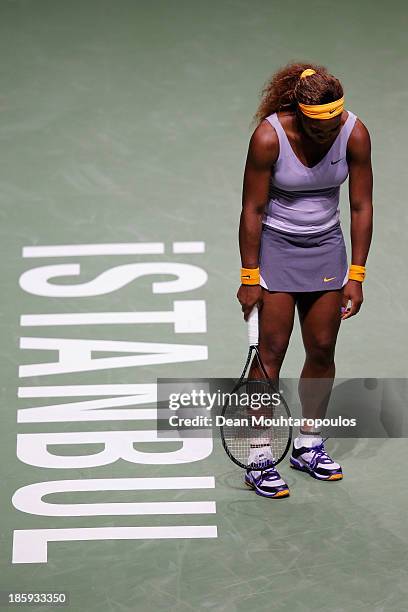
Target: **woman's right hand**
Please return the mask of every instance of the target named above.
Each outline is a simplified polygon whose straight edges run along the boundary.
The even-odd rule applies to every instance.
[[[239,289],[237,293],[237,297],[241,305],[244,315],[244,319],[247,321],[250,313],[255,305],[258,304],[261,308],[262,304],[262,287],[259,285],[246,285],[242,284]]]

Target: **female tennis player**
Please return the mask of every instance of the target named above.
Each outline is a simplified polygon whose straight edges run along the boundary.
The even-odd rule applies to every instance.
[[[276,72],[264,88],[255,118],[257,126],[250,140],[243,183],[243,200],[239,236],[242,266],[240,287],[237,295],[246,320],[256,304],[259,309],[259,351],[269,377],[277,381],[292,331],[296,306],[298,313],[306,356],[299,385],[303,416],[311,419],[324,418],[335,373],[335,346],[340,323],[358,313],[363,301],[362,285],[372,234],[372,180],[370,135],[366,127],[351,111],[344,108],[343,84],[323,66],[301,62],[289,64]],[[294,441],[290,462],[293,468],[304,471],[319,480],[332,481],[342,479],[342,467],[326,453],[320,431],[312,426],[304,426]],[[274,467],[266,471],[247,470],[244,481],[259,494],[268,497],[283,497],[289,494],[288,486]],[[349,198],[351,214],[351,262],[349,267],[339,216],[339,191],[349,175]],[[270,446],[251,448],[251,461],[256,463],[271,452]],[[260,376],[255,364],[249,377]]]

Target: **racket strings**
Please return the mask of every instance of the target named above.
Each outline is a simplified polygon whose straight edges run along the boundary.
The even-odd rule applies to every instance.
[[[241,401],[235,406],[233,402],[224,409],[224,416],[234,422],[223,425],[223,435],[230,454],[242,465],[254,463],[248,459],[255,454],[253,449],[258,447],[258,454],[262,456],[262,447],[266,450],[266,456],[265,460],[270,467],[271,462],[277,462],[285,452],[290,434],[290,429],[287,422],[288,412],[286,405],[278,395],[275,386],[266,380],[247,380],[241,384],[237,393]]]

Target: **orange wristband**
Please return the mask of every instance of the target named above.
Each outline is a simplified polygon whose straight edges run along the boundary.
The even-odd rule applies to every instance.
[[[363,282],[365,278],[366,273],[366,269],[365,266],[361,266],[352,264],[350,266],[348,279],[351,280],[355,280],[361,282]]]
[[[250,285],[259,285],[260,283],[260,274],[259,267],[254,269],[241,268],[241,284]]]

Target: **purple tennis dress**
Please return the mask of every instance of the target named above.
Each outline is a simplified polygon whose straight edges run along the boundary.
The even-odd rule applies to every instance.
[[[304,165],[296,156],[276,113],[266,118],[275,129],[279,140],[279,156],[272,169],[267,207],[264,214],[259,259],[261,286],[270,291],[291,292],[309,292],[341,289],[347,281],[348,267],[346,250],[339,219],[339,206],[340,186],[348,177],[348,166],[346,158],[347,143],[357,117],[348,110],[348,117],[328,152],[320,162],[311,168]]]

